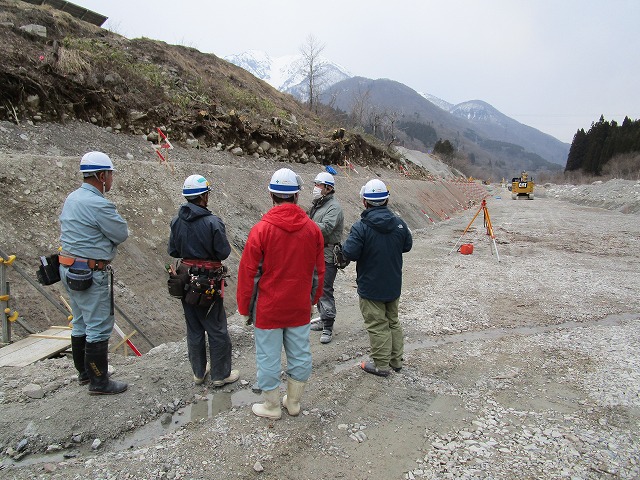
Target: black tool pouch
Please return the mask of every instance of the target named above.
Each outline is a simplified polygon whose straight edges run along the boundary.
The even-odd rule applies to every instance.
[[[58,254],[54,254],[47,257],[43,256],[40,257],[40,265],[36,273],[37,278],[39,283],[43,285],[51,285],[60,281]]]
[[[88,268],[87,262],[81,262],[76,260],[68,269],[66,277],[67,284],[71,290],[78,291],[84,291],[91,287],[93,280],[93,271]]]
[[[187,269],[180,267],[177,273],[175,274],[170,273],[167,281],[167,285],[169,293],[172,297],[183,299],[187,291],[187,289],[190,284],[190,276]]]
[[[192,276],[184,300],[186,304],[202,307],[208,307],[212,305],[219,295],[219,281],[211,278],[205,275]]]

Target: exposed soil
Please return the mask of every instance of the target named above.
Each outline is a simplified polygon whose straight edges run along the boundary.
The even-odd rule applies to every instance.
[[[236,251],[228,265],[234,273],[247,231],[269,207],[265,186],[272,172],[284,164],[265,159],[240,158],[225,152],[175,148],[170,165],[159,164],[146,140],[82,124],[19,127],[0,122],[0,249],[19,256],[15,264],[34,272],[38,256],[57,249],[59,211],[64,197],[80,183],[77,167],[80,154],[97,147],[111,154],[118,170],[110,197],[129,223],[131,234],[116,256],[116,301],[157,347],[151,349],[139,335],[133,338],[146,354],[139,358],[112,353],[113,377],[130,383],[127,393],[105,398],[90,397],[76,382],[71,360],[66,355],[21,368],[0,368],[1,475],[7,478],[108,479],[146,478],[385,479],[422,478],[639,478],[640,306],[638,184],[633,182],[610,182],[585,188],[583,199],[622,197],[612,210],[563,201],[572,187],[540,186],[533,201],[512,201],[508,190],[490,185],[488,203],[498,254],[478,215],[461,241],[475,244],[473,255],[460,255],[453,247],[478,210],[477,204],[465,210],[453,203],[450,184],[413,179],[393,170],[356,167],[359,172],[339,170],[337,190],[349,227],[360,213],[358,191],[368,178],[379,176],[392,187],[391,206],[406,219],[414,234],[414,249],[406,255],[400,313],[406,339],[406,368],[386,380],[366,374],[355,365],[367,357],[369,343],[358,308],[353,264],[336,278],[338,316],[334,341],[324,346],[312,332],[314,370],[303,399],[303,414],[271,422],[254,416],[249,405],[260,398],[250,390],[256,376],[252,332],[235,314],[233,277],[225,299],[234,349],[234,367],[241,370],[241,381],[221,389],[194,385],[187,358],[181,307],[166,294],[164,269],[169,222],[181,202],[180,187],[187,174],[200,173],[212,180],[216,196],[211,208],[223,218]],[[63,316],[14,272],[9,270],[13,304],[26,322],[40,329],[65,323]],[[308,185],[321,166],[294,164]],[[42,387],[44,398],[30,398],[22,389],[30,383]],[[484,188],[472,185],[467,202],[479,201]],[[16,324],[15,339],[27,335]],[[300,197],[310,205],[309,188]],[[57,296],[57,284],[48,290]]]

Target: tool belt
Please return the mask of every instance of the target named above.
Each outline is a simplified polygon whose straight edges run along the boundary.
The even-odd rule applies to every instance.
[[[88,268],[93,271],[101,271],[106,270],[107,266],[111,263],[109,260],[104,260],[86,259],[79,257],[75,257],[59,254],[58,256],[59,264],[70,267],[74,265],[74,263],[78,262],[82,263],[86,263]]]
[[[230,276],[227,272],[227,267],[220,262],[214,261],[194,259],[183,259],[177,269],[176,273],[169,272],[168,288],[171,296],[175,297],[182,298],[186,304],[202,307],[209,307],[213,305],[217,299],[224,297],[224,287],[227,285],[225,279]]]

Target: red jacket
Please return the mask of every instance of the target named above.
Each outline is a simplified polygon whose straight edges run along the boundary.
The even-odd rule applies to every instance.
[[[321,295],[325,269],[323,250],[324,245],[322,233],[319,228],[300,207],[294,204],[285,203],[270,209],[250,231],[239,266],[237,292],[237,300],[238,310],[241,315],[251,315],[257,328],[268,329],[295,327],[310,323],[311,304],[316,304]]]

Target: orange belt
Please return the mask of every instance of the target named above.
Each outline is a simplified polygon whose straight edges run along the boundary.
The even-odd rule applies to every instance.
[[[213,270],[222,267],[222,263],[220,262],[207,260],[193,259],[182,259],[181,263],[189,267],[203,268],[209,270]]]
[[[79,257],[72,257],[60,254],[58,256],[60,265],[69,266],[73,265],[77,261],[86,262],[89,269],[94,270],[105,270],[107,266],[112,262],[105,260],[86,259]]]

